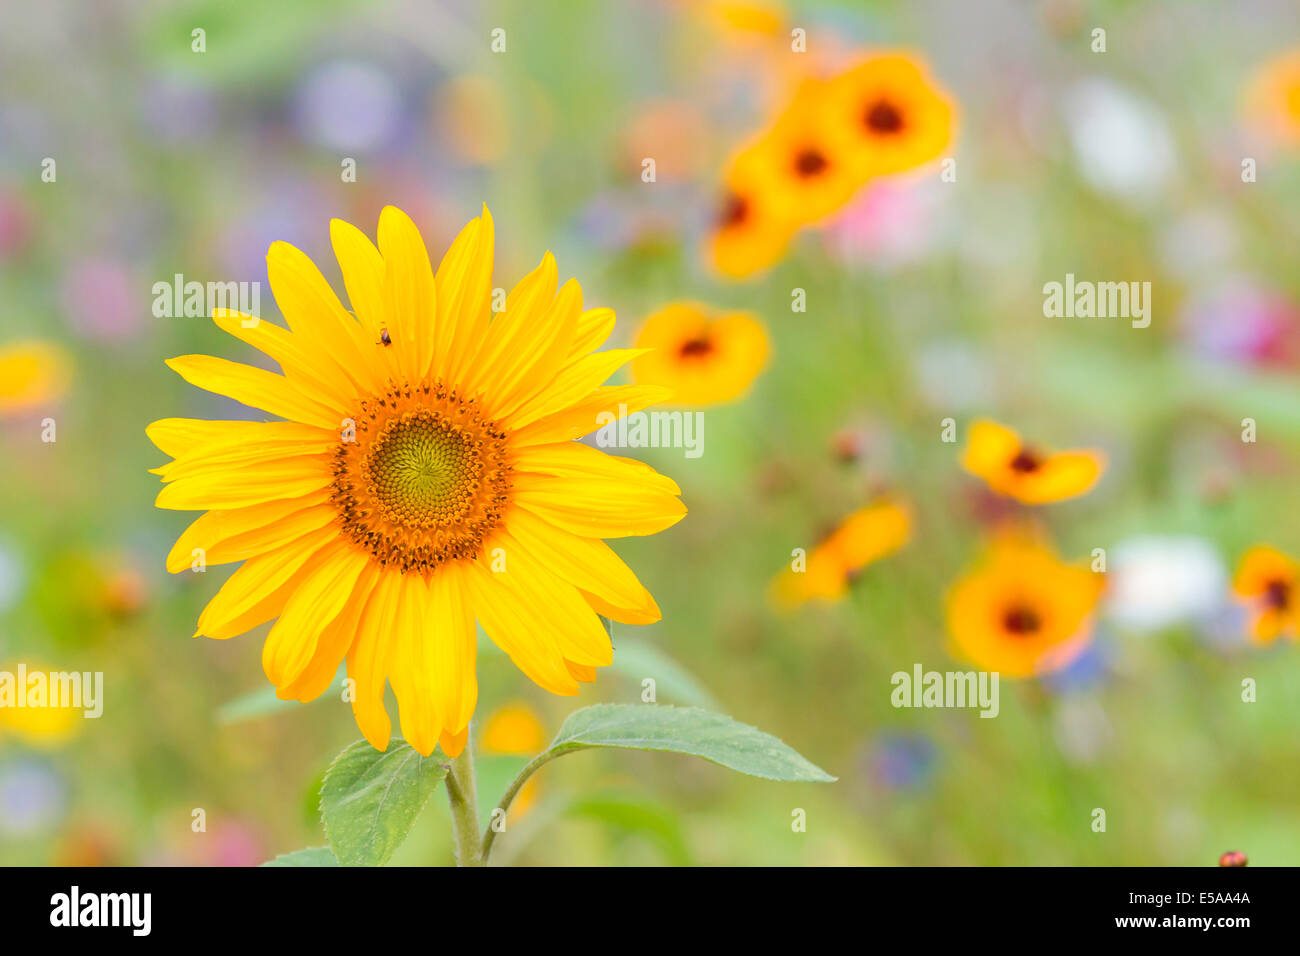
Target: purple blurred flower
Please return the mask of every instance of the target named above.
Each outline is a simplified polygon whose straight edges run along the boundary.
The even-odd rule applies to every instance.
[[[1297,331],[1300,327],[1300,309],[1281,294],[1262,288],[1242,277],[1233,277],[1194,297],[1183,312],[1180,325],[1192,351],[1200,357],[1259,365],[1290,365],[1300,358],[1300,344],[1297,340]]]
[[[395,136],[401,125],[402,106],[400,92],[388,73],[368,63],[340,60],[325,65],[309,74],[297,91],[294,104],[295,125],[305,140],[332,149],[365,152],[382,148]]]
[[[879,735],[869,747],[864,760],[867,777],[873,785],[890,790],[911,790],[923,787],[928,781],[937,762],[936,747],[929,737],[920,733],[906,732],[886,732]]]
[[[24,758],[0,765],[0,834],[13,838],[31,837],[51,830],[61,818],[66,807],[67,795],[64,782],[45,761]]]

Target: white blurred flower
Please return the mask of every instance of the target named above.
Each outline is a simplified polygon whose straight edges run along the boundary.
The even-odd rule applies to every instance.
[[[1175,149],[1171,135],[1160,111],[1108,80],[1093,78],[1079,83],[1066,94],[1064,103],[1070,138],[1082,176],[1097,190],[1131,199],[1150,198],[1169,177],[1175,167]]]
[[[15,604],[25,588],[25,570],[19,554],[5,540],[0,540],[0,612],[6,611]]]
[[[1226,600],[1227,572],[1217,552],[1203,539],[1192,536],[1140,536],[1123,541],[1111,551],[1108,563],[1106,610],[1114,622],[1122,628],[1143,633],[1155,632],[1174,625],[1209,620],[1221,610]]]
[[[967,344],[959,342],[933,342],[922,348],[915,358],[914,373],[918,389],[932,408],[962,410],[987,406],[993,395],[994,389],[989,360]]]

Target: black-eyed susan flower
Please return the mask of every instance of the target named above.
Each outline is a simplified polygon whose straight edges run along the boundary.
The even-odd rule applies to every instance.
[[[783,256],[796,227],[786,216],[779,200],[772,174],[774,160],[767,153],[769,144],[760,142],[743,148],[728,164],[713,224],[706,243],[708,259],[721,274],[730,278],[745,278],[770,267]]]
[[[1255,642],[1270,643],[1283,634],[1295,639],[1300,636],[1300,562],[1272,546],[1260,544],[1250,548],[1241,558],[1232,585],[1234,593],[1251,610],[1250,633]]]
[[[998,534],[980,563],[954,585],[947,599],[947,622],[957,655],[981,668],[1011,677],[1027,677],[1052,672],[1072,662],[1085,648],[1091,637],[1091,616],[1104,586],[1104,575],[1061,561],[1049,547],[1021,533]]]
[[[911,509],[904,501],[890,497],[884,497],[850,514],[800,560],[796,559],[772,580],[770,595],[774,605],[783,608],[793,608],[810,601],[834,602],[843,598],[851,581],[867,566],[901,549],[910,539],[912,531]]]
[[[643,352],[633,359],[631,367],[633,379],[638,385],[663,386],[672,390],[671,403],[686,406],[705,406],[733,400],[746,392],[766,364],[770,349],[767,332],[755,316],[745,312],[717,312],[695,303],[672,303],[647,318],[637,334],[635,347]]]
[[[1023,443],[1016,431],[991,421],[981,420],[972,424],[962,463],[968,471],[984,480],[994,492],[1014,498],[1025,504],[1040,504],[1054,502],[1084,494],[1094,486],[1106,464],[1105,455],[1097,450],[1052,452]]]
[[[792,100],[761,140],[755,154],[758,161],[766,166],[763,176],[771,192],[770,199],[775,217],[801,225],[817,223],[845,206],[865,180],[859,170],[852,165],[843,142],[836,138],[822,115],[830,86],[824,81],[809,78],[800,84]]]
[[[477,699],[475,620],[525,674],[552,693],[572,695],[611,660],[610,641],[598,613],[617,620],[659,618],[654,599],[602,539],[656,533],[685,515],[676,484],[645,465],[573,441],[621,411],[640,409],[666,396],[659,387],[601,385],[635,350],[596,351],[615,326],[610,309],[583,310],[581,290],[573,279],[557,289],[557,266],[550,254],[508,294],[504,312],[491,318],[493,223],[487,211],[464,228],[434,271],[417,228],[404,213],[387,206],[380,217],[377,248],[354,226],[335,220],[330,233],[352,307],[346,310],[309,258],[286,243],[273,243],[267,258],[271,287],[289,328],[232,314],[213,316],[219,326],[278,361],[283,374],[198,354],[167,363],[191,383],[284,419],[265,422],[167,419],[149,426],[150,439],[175,460],[161,468],[160,508],[207,511],[184,532],[166,561],[171,572],[189,569],[197,553],[209,564],[243,562],[200,615],[197,633],[227,639],[274,619],[263,649],[263,668],[283,699],[311,700],[326,690],[342,660],[355,684],[354,715],[363,734],[377,749],[386,749],[392,728],[383,701],[386,682],[396,693],[403,736],[425,756],[440,743],[448,755],[460,754]]]
[[[42,408],[58,400],[66,393],[70,380],[72,363],[68,355],[55,344],[41,341],[11,343],[0,348],[0,415],[19,414]]]
[[[1245,107],[1248,121],[1263,134],[1274,141],[1287,146],[1300,146],[1300,48],[1279,55],[1268,61],[1257,70],[1247,90]]]
[[[939,158],[953,140],[957,111],[950,97],[930,78],[922,62],[901,52],[873,55],[831,81],[825,96],[823,129],[840,154],[862,178],[911,170]]]

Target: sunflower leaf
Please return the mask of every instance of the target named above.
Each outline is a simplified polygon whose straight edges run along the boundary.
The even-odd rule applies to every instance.
[[[336,867],[340,865],[337,859],[328,847],[310,847],[277,856],[273,859],[259,865],[263,867]]]
[[[836,779],[773,736],[719,714],[697,708],[655,705],[600,704],[578,710],[568,717],[546,753],[551,756],[588,748],[622,748],[682,753],[698,756],[736,771],[767,779],[785,781],[829,782]]]
[[[321,816],[328,842],[342,865],[378,866],[386,862],[408,834],[416,818],[441,780],[446,776],[451,762],[439,752],[424,758],[403,740],[394,737],[385,752],[376,751],[365,739],[351,744],[336,757],[325,774],[320,797]]]

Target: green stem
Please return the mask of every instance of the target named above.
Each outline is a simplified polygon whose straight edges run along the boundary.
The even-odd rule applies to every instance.
[[[450,805],[454,831],[457,862],[459,866],[483,866],[485,856],[478,835],[478,812],[472,750],[468,739],[464,748],[459,756],[454,759],[445,781]]]
[[[507,819],[509,807],[523,785],[534,772],[559,754],[548,750],[534,757],[519,773],[504,793],[496,808],[501,813],[501,819]],[[498,831],[491,823],[483,834],[481,846],[481,861],[485,864]]]

